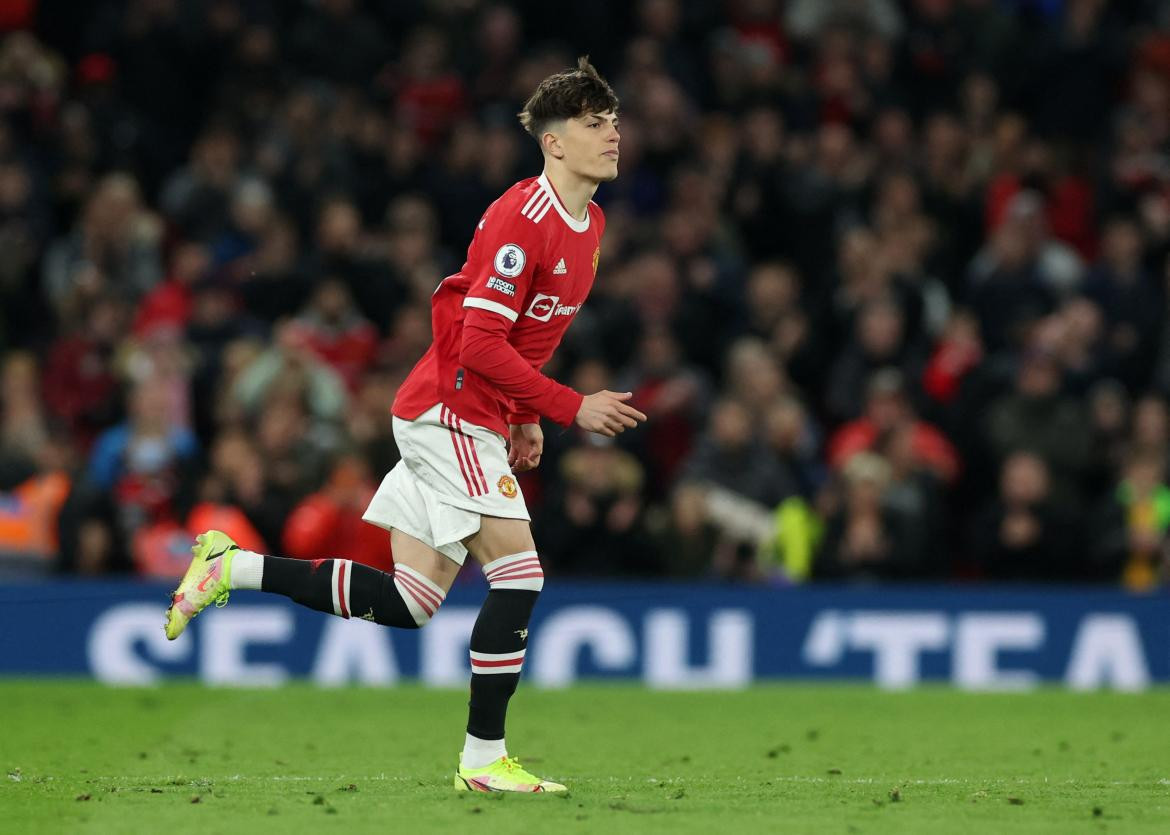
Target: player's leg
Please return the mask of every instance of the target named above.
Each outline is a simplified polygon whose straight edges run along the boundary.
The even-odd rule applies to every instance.
[[[260,576],[252,575],[248,585],[233,583],[232,588],[255,588],[284,595],[305,606],[342,617],[358,617],[384,625],[405,628],[417,628],[426,624],[443,601],[459,569],[458,565],[420,541],[395,529],[391,534],[395,571],[387,573],[341,558],[309,561],[257,555],[243,552],[236,556],[237,567],[242,559],[251,562]]]
[[[565,786],[532,776],[506,757],[505,723],[508,704],[517,687],[526,649],[529,619],[543,585],[543,574],[527,520],[484,516],[478,533],[464,540],[464,545],[482,567],[489,582],[489,591],[472,631],[470,646],[472,672],[467,733],[455,788],[485,791],[563,791]]]
[[[197,537],[192,564],[173,596],[167,613],[166,632],[170,639],[178,638],[192,617],[212,602],[223,605],[231,589],[254,589],[280,594],[310,608],[347,618],[358,617],[396,628],[419,628],[426,624],[444,599],[460,566],[424,543],[396,529],[391,532],[396,569],[389,574],[343,558],[308,560],[280,558],[242,550],[224,533],[212,530]]]

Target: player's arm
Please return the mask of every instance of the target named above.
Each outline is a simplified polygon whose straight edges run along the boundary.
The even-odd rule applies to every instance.
[[[514,403],[514,409],[507,417],[511,425],[533,424],[535,415],[543,415],[564,426],[577,422],[582,428],[611,436],[635,425],[646,416],[622,402],[630,396],[602,392],[586,397],[544,375],[520,355],[508,340],[511,329],[518,319],[542,253],[543,243],[534,226],[527,223],[506,226],[489,212],[474,243],[480,268],[470,285],[463,303],[465,310],[459,363],[489,382]]]
[[[464,319],[460,359],[460,365],[482,377],[515,403],[519,411],[509,414],[509,423],[516,425],[537,422],[525,419],[526,413],[546,416],[563,426],[571,425],[581,407],[582,395],[541,373],[519,354],[507,339],[514,320],[500,310],[486,309],[470,304]]]
[[[464,322],[460,361],[464,367],[482,376],[522,408],[528,408],[565,426],[575,422],[584,429],[611,437],[646,420],[645,415],[625,402],[632,396],[629,392],[619,393],[604,391],[584,396],[544,375],[530,365],[507,340],[513,322],[501,313],[472,308],[467,313]]]

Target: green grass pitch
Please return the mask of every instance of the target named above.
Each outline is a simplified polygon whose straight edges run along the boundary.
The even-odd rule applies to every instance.
[[[735,693],[661,693],[630,686],[584,686],[562,691],[521,690],[512,704],[509,748],[535,771],[568,783],[570,797],[453,793],[450,777],[462,739],[465,693],[415,688],[322,690],[299,684],[271,691],[214,689],[177,683],[153,689],[114,689],[78,682],[0,681],[0,831],[15,833],[243,832],[452,833],[857,833],[1170,832],[1170,691],[1134,695],[1099,693],[968,694],[940,688],[890,694],[860,686],[770,685]]]

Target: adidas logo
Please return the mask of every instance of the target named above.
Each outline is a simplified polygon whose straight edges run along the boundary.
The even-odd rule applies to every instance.
[[[559,260],[553,271],[553,275],[562,275],[567,274],[567,268],[563,257],[559,259]]]

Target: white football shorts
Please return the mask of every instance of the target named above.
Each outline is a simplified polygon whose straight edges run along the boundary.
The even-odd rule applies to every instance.
[[[364,520],[387,530],[397,529],[421,541],[462,566],[468,552],[461,541],[479,530],[482,515],[530,520],[524,497],[508,464],[505,438],[492,430],[464,422],[441,402],[411,421],[393,417],[393,431],[402,459],[384,478],[363,516]]]

